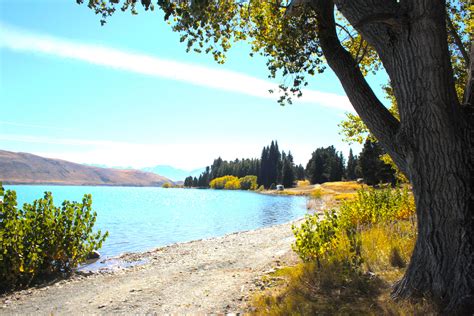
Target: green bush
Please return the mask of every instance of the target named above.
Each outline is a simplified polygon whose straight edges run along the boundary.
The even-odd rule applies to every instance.
[[[44,198],[35,201],[31,204],[25,203],[22,209],[18,208],[16,192],[9,190],[5,191],[0,183],[0,197],[3,197],[3,201],[0,205],[0,292],[27,286],[33,282],[37,282],[51,277],[70,274],[80,263],[84,262],[91,251],[99,249],[109,233],[102,234],[100,230],[94,234],[93,229],[97,213],[92,211],[92,200],[91,195],[84,195],[82,203],[66,201],[63,202],[61,207],[54,206],[51,192],[45,192]]]
[[[307,215],[306,220],[300,227],[292,227],[296,240],[292,248],[304,262],[316,262],[319,267],[322,261],[331,261],[344,262],[352,266],[357,266],[361,263],[360,252],[361,243],[360,237],[357,233],[356,227],[352,226],[348,226],[342,223],[335,210],[325,211],[324,215],[321,219],[317,214],[311,215]]]
[[[256,190],[258,186],[257,183],[257,176],[253,175],[248,175],[239,179],[241,188],[243,190]]]
[[[331,257],[338,260],[342,260],[348,263],[357,265],[361,264],[361,230],[370,225],[381,223],[388,223],[406,219],[415,216],[415,204],[407,189],[393,189],[389,188],[377,189],[370,188],[359,190],[355,199],[344,201],[338,211],[326,211],[322,218],[318,214],[307,215],[304,223],[299,227],[292,226],[296,240],[292,247],[304,262],[318,262],[322,259]]]
[[[388,187],[380,189],[371,188],[358,190],[356,198],[351,201],[347,201],[340,206],[340,220],[347,225],[359,226],[384,222],[388,222],[405,219],[409,219],[415,215],[415,205],[413,196],[409,192],[407,188],[402,188],[392,189]]]
[[[320,218],[317,214],[307,215],[304,223],[300,227],[292,226],[293,232],[296,238],[295,242],[292,246],[293,250],[299,255],[302,260],[306,262],[313,261],[318,261],[330,250],[333,239],[338,234],[339,230],[337,217],[334,210],[325,212],[324,218]]]

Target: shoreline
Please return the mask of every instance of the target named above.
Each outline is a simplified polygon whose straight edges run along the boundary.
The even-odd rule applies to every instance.
[[[76,274],[88,276],[87,275],[102,273],[113,273],[119,270],[131,267],[138,267],[146,264],[146,260],[155,253],[167,249],[165,248],[184,246],[195,243],[202,242],[212,242],[219,239],[223,239],[235,235],[256,232],[260,230],[272,228],[278,228],[278,226],[289,226],[300,223],[304,220],[305,216],[308,212],[306,214],[290,221],[252,229],[227,233],[223,235],[196,239],[180,242],[176,242],[142,251],[135,251],[126,252],[108,257],[100,258],[93,262],[87,263],[85,265],[78,267],[75,271]],[[102,267],[98,267],[98,269],[89,270],[85,269],[89,266],[96,265],[101,265],[99,264],[105,265]],[[107,266],[107,262],[113,262],[113,265]]]
[[[290,226],[303,222],[301,218],[289,222],[252,230],[230,233],[223,236],[172,244],[148,251],[135,253],[127,253],[109,259],[121,260],[129,263],[140,262],[140,264],[121,267],[112,271],[101,271],[90,274],[78,273],[71,278],[52,284],[11,293],[0,297],[0,314],[27,314],[42,313],[67,314],[76,312],[87,313],[224,313],[245,311],[247,301],[253,290],[260,287],[259,278],[273,269],[296,262],[297,258],[291,249],[291,243],[295,240]]]

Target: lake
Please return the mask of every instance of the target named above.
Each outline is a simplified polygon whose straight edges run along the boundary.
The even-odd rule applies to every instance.
[[[273,196],[243,191],[202,190],[196,189],[169,189],[146,187],[51,186],[9,185],[4,188],[17,191],[19,205],[43,197],[45,191],[52,191],[55,205],[59,207],[63,200],[81,201],[84,194],[92,194],[93,208],[98,214],[95,228],[109,231],[109,235],[100,252],[107,257],[116,256],[126,252],[139,252],[174,243],[225,235],[229,233],[254,229],[286,222],[302,217],[306,212],[306,197]]]

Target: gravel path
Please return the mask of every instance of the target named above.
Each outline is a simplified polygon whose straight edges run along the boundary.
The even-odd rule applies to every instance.
[[[291,229],[292,222],[256,230],[236,233],[216,238],[172,245],[144,253],[126,255],[121,258],[128,261],[145,260],[146,264],[108,273],[98,273],[88,276],[76,276],[68,280],[62,281],[49,286],[22,291],[0,298],[0,314],[55,314],[149,313],[231,313],[244,311],[248,299],[255,287],[259,286],[259,277],[277,266],[287,264],[296,260],[290,246],[294,239]]]

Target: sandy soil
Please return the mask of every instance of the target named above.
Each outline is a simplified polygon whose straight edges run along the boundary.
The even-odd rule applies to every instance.
[[[221,237],[172,245],[144,253],[126,255],[121,258],[128,261],[145,260],[146,264],[111,272],[97,273],[87,276],[79,275],[42,288],[34,288],[14,293],[0,298],[0,314],[52,314],[153,313],[161,314],[166,313],[235,313],[244,311],[250,295],[257,287],[261,288],[260,277],[279,266],[294,262],[296,258],[290,246],[294,239],[291,229],[292,222],[261,229],[232,234]]]

